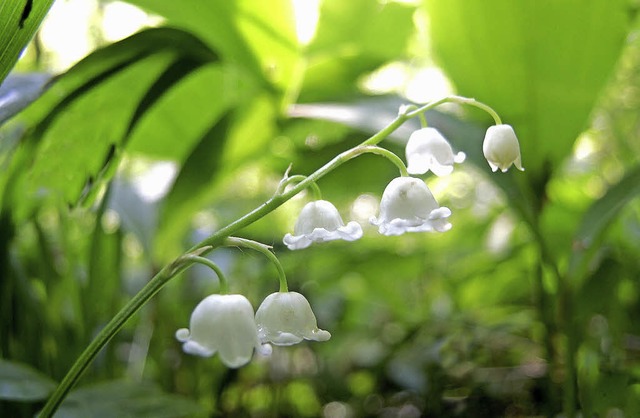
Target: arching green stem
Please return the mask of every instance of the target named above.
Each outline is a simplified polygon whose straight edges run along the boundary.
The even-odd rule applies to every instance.
[[[280,287],[279,292],[288,292],[288,286],[285,272],[279,260],[271,250],[272,247],[258,242],[242,238],[234,237],[228,237],[224,242],[225,247],[226,246],[242,247],[252,249],[261,253],[267,257],[275,265],[278,272]]]
[[[292,183],[299,182],[307,178],[307,176],[302,175],[286,176],[285,174],[285,178],[283,178],[279,184],[277,191],[276,189],[276,194],[280,194],[285,190],[286,186]],[[320,189],[316,183],[312,182],[309,186],[309,189],[311,189],[314,199],[315,200],[322,200],[322,194]]]
[[[494,120],[496,124],[502,124],[501,119],[495,110],[489,106],[472,98],[468,98],[460,96],[447,96],[443,98],[426,104],[406,114],[410,118],[421,115],[425,111],[433,108],[441,104],[449,102],[473,106],[478,108],[488,113]]]
[[[421,125],[422,128],[427,128],[428,126],[428,122],[427,124],[426,115],[425,117],[424,113],[420,113],[419,116],[419,118]]]
[[[407,169],[404,163],[397,155],[390,151],[386,149],[376,146],[370,145],[368,146],[362,146],[354,148],[354,155],[350,158],[354,158],[359,155],[366,153],[370,153],[382,156],[392,162],[399,169],[401,177],[405,177],[409,176]]]
[[[191,262],[202,264],[210,268],[215,272],[218,277],[219,281],[219,290],[220,294],[227,294],[229,289],[228,282],[225,275],[219,267],[212,261],[204,257],[190,254],[187,255],[182,258],[186,261],[193,261]]]

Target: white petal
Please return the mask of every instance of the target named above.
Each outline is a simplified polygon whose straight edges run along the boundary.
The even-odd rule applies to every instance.
[[[190,333],[188,329],[186,328],[181,328],[176,331],[175,336],[178,341],[184,342],[188,340],[190,335]]]
[[[348,241],[354,241],[360,239],[363,235],[363,231],[361,226],[358,222],[354,221],[350,221],[347,225],[338,229],[338,232],[343,240]]]
[[[453,171],[453,164],[449,165],[441,165],[436,162],[431,165],[431,171],[437,176],[445,176],[451,174]]]
[[[199,344],[195,341],[185,341],[182,347],[184,352],[188,354],[195,355],[203,357],[209,357],[215,354],[215,350],[205,347]]]
[[[294,236],[289,233],[287,233],[283,239],[284,244],[291,250],[295,250],[302,249],[309,247],[313,242],[305,235]]]
[[[304,339],[311,340],[321,342],[327,341],[331,338],[331,334],[328,331],[320,329],[314,329],[304,335]]]

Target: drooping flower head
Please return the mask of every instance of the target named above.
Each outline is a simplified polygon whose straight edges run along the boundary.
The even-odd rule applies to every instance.
[[[361,226],[357,222],[352,221],[345,225],[338,211],[333,204],[325,200],[318,200],[307,203],[303,208],[294,227],[294,234],[286,234],[283,241],[289,249],[293,250],[306,248],[314,242],[322,242],[340,239],[348,241],[353,241],[362,237],[363,233]]]
[[[318,328],[316,318],[307,299],[298,292],[277,292],[269,295],[262,303],[256,312],[255,319],[258,330],[259,337],[261,341],[285,346],[299,343],[304,339],[318,341],[326,341],[332,336],[329,332]]]
[[[430,170],[438,176],[442,176],[450,174],[453,170],[453,163],[462,163],[465,159],[465,154],[461,152],[454,154],[452,147],[440,132],[436,128],[426,127],[413,132],[410,137],[405,149],[408,166],[407,171],[411,174],[424,174]]]
[[[434,231],[443,232],[451,228],[448,218],[452,212],[446,207],[440,207],[427,186],[422,180],[410,177],[401,177],[393,179],[384,190],[380,205],[380,214],[378,218],[372,217],[369,222],[379,227],[379,233],[386,235],[400,235],[406,232]]]
[[[519,143],[516,135],[511,125],[501,124],[489,127],[485,135],[483,146],[483,153],[491,168],[495,173],[499,168],[502,172],[506,172],[511,165],[515,165],[517,169],[524,171],[521,161],[521,157]]]
[[[270,353],[270,347],[261,345],[254,320],[254,312],[251,303],[243,295],[219,295],[215,294],[207,297],[198,304],[192,313],[190,321],[190,329],[185,328],[179,329],[176,333],[176,338],[183,343],[183,349],[186,353],[205,357],[209,357],[218,352],[222,362],[229,367],[234,368],[241,367],[251,360],[254,348],[264,354]]]

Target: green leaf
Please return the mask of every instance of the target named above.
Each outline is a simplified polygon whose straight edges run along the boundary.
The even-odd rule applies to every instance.
[[[265,2],[258,2],[251,0],[229,1],[213,1],[185,0],[178,2],[171,0],[134,0],[130,2],[164,16],[170,24],[183,28],[197,35],[219,52],[225,61],[237,62],[244,68],[258,75],[260,79],[267,80],[282,88],[289,83],[297,61],[297,40],[295,36],[293,14],[290,1],[280,0]]]
[[[51,121],[57,113],[78,97],[88,92],[94,87],[105,81],[114,75],[126,69],[132,64],[154,54],[165,52],[172,52],[187,62],[204,64],[217,61],[217,55],[198,38],[187,32],[178,29],[161,27],[144,30],[116,43],[107,46],[92,53],[75,65],[65,73],[55,78],[46,94],[33,106],[27,110],[26,118],[38,122],[41,131],[47,128],[47,121]]]
[[[0,83],[2,82],[14,66],[23,50],[31,39],[53,3],[54,0],[27,0],[23,1],[3,1],[0,5]]]
[[[521,1],[499,0],[466,0],[442,1],[426,0],[433,48],[441,65],[457,87],[459,93],[483,101],[496,109],[505,122],[513,125],[519,137],[526,174],[535,181],[545,178],[549,169],[556,168],[561,160],[568,155],[577,136],[586,126],[591,110],[619,55],[629,26],[628,0],[597,0],[586,2],[579,0],[525,0]]]
[[[356,91],[358,78],[364,74],[377,68],[384,63],[402,56],[407,48],[407,43],[414,31],[411,18],[415,10],[413,6],[391,2],[382,3],[368,0],[343,1],[339,0],[327,0],[322,2],[316,36],[305,52],[308,62],[301,93],[300,101],[304,102],[319,101],[351,96]]]
[[[144,115],[172,88],[193,71],[206,64],[217,60],[216,54],[194,36],[177,29],[158,28],[147,30],[93,53],[56,80],[48,92],[29,109],[24,119],[39,121],[24,141],[12,168],[13,175],[9,178],[7,195],[13,199],[18,209],[18,219],[28,216],[35,207],[47,200],[74,204],[91,202],[99,190],[100,185],[111,178],[130,135]]]
[[[208,65],[195,71],[169,90],[160,100],[144,114],[131,134],[128,151],[134,153],[141,153],[154,158],[182,162],[193,149],[204,134],[221,116],[224,112],[235,99],[236,89],[225,89],[221,87],[230,81],[221,65]]]
[[[0,359],[0,399],[4,400],[23,401],[39,401],[44,399],[52,392],[56,385],[53,380],[26,365],[16,362]]]
[[[581,222],[574,236],[573,247],[569,262],[568,275],[572,280],[581,282],[592,257],[599,247],[596,243],[611,223],[625,206],[633,199],[637,198],[640,194],[640,166],[636,166],[626,174],[620,182],[610,188],[605,195],[593,203],[584,214]]]
[[[229,112],[205,134],[186,160],[163,204],[156,241],[156,254],[162,259],[167,259],[175,255],[181,247],[182,241],[194,215],[213,200],[220,181],[234,175],[236,169],[257,159],[265,153],[265,148],[273,134],[276,109],[269,95],[252,97],[252,101]]]
[[[165,394],[157,386],[147,383],[135,383],[123,381],[111,381],[80,388],[70,393],[54,416],[58,418],[82,418],[86,417],[105,418],[125,418],[150,417],[159,418],[190,417],[204,412],[202,408],[194,402],[180,396]]]
[[[119,148],[127,130],[131,116],[150,87],[175,58],[172,54],[164,53],[151,56],[131,66],[127,71],[119,73],[92,89],[92,94],[80,96],[63,109],[47,128],[41,139],[30,170],[26,173],[18,195],[13,196],[18,208],[18,219],[23,218],[44,201],[65,202],[75,203],[81,198],[85,185],[91,186],[101,174],[101,170],[108,165],[115,152]]]

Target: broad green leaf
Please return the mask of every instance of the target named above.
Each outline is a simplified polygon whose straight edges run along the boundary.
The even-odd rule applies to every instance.
[[[483,101],[496,109],[505,122],[513,125],[520,139],[523,163],[532,182],[543,181],[549,170],[557,167],[560,161],[568,155],[577,136],[585,128],[592,108],[618,57],[629,27],[628,0],[565,1],[545,0],[463,0],[445,1],[425,0],[430,20],[431,41],[438,60],[461,94]]]
[[[134,153],[142,153],[153,158],[182,162],[197,144],[207,130],[220,118],[222,113],[235,100],[234,96],[246,86],[239,86],[229,89],[221,87],[232,85],[234,78],[219,65],[209,65],[193,72],[183,80],[175,85],[152,107],[144,114],[131,134],[128,151]]]
[[[165,418],[197,416],[205,412],[198,404],[181,396],[166,394],[154,385],[146,383],[137,383],[122,381],[111,381],[80,388],[70,393],[54,416],[58,418],[83,418],[87,417],[104,418],[131,418],[144,417]]]
[[[51,379],[28,366],[20,363],[0,359],[0,400],[23,401],[39,401],[44,399],[52,392],[55,387],[55,382]]]
[[[316,36],[308,47],[305,53],[308,62],[301,93],[300,101],[305,102],[327,100],[352,96],[356,90],[358,78],[385,63],[403,56],[407,48],[408,40],[414,32],[412,17],[415,10],[413,6],[391,2],[380,2],[365,0],[342,1],[338,0],[327,0],[322,2]]]
[[[116,75],[92,89],[92,94],[81,96],[64,108],[52,122],[41,139],[30,170],[26,174],[18,195],[13,196],[20,209],[18,218],[23,218],[37,205],[46,200],[61,202],[77,202],[81,197],[85,185],[91,186],[94,181],[98,180],[102,170],[107,166],[119,148],[127,130],[130,119],[146,93],[156,80],[175,59],[173,54],[165,53],[151,56],[133,65],[127,70]]]
[[[295,36],[293,14],[289,0],[281,0],[265,2],[252,0],[229,1],[211,1],[187,0],[178,2],[171,0],[133,0],[130,2],[164,16],[171,25],[183,28],[197,35],[219,52],[224,60],[234,62],[282,88],[290,82],[297,60],[297,40]]]
[[[54,118],[57,112],[66,106],[77,97],[86,93],[115,74],[125,69],[130,65],[150,55],[164,52],[173,52],[188,62],[202,64],[217,61],[217,55],[196,37],[189,33],[175,28],[160,27],[144,30],[120,41],[93,52],[63,74],[56,77],[51,84],[48,92],[26,111],[26,118],[40,123],[39,130],[47,129],[46,120]]]
[[[235,24],[259,63],[265,78],[274,85],[283,91],[291,87],[295,88],[296,78],[301,76],[297,72],[301,71],[299,67],[303,64],[300,57],[291,0],[262,1],[250,0],[237,1],[238,9]]]
[[[155,253],[161,259],[167,259],[179,252],[182,242],[183,235],[191,223],[192,217],[206,202],[211,196],[213,183],[216,179],[221,165],[220,158],[228,136],[229,126],[231,122],[231,113],[227,113],[204,134],[185,161],[170,191],[164,200],[156,243]]]
[[[36,205],[47,199],[77,204],[80,198],[90,203],[99,190],[98,186],[112,176],[122,151],[126,147],[129,136],[143,116],[160,98],[183,78],[204,64],[215,61],[218,57],[194,36],[177,29],[159,28],[144,31],[92,54],[57,79],[47,93],[26,112],[25,119],[39,121],[23,144],[13,165],[13,174],[9,179],[8,187],[17,192],[12,194],[21,210],[19,217],[27,216]]]
[[[268,142],[272,139],[276,109],[269,95],[255,96],[252,101],[229,112],[205,134],[186,160],[163,204],[159,225],[156,254],[162,259],[174,256],[181,247],[182,240],[191,224],[194,215],[213,200],[218,186],[223,179],[229,179],[241,165],[254,162],[264,155]]]
[[[610,188],[605,195],[593,203],[584,214],[580,224],[574,236],[573,247],[569,262],[568,274],[571,279],[579,282],[584,279],[585,270],[592,256],[599,248],[597,242],[607,228],[625,206],[632,200],[640,196],[640,166],[636,166],[626,174],[620,182]]]
[[[53,3],[54,0],[27,0],[23,1],[3,1],[0,5],[0,84],[4,80],[17,61],[21,53],[36,31]]]

